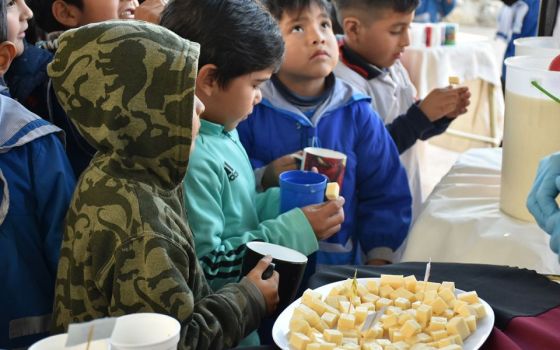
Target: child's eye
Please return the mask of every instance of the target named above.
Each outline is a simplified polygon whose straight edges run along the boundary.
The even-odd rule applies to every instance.
[[[331,28],[331,22],[329,21],[324,21],[326,22],[322,22],[321,25],[324,28]]]
[[[292,32],[303,32],[303,27],[302,27],[298,25],[297,25],[292,28]]]
[[[12,1],[8,1],[6,5],[8,7],[14,6],[15,5],[17,0],[10,0]]]

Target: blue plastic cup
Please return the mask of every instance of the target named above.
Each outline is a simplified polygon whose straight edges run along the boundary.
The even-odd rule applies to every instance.
[[[323,203],[324,199],[325,191],[328,179],[325,175],[309,171],[295,170],[280,173],[280,212],[283,213],[297,207],[301,208],[313,204]]]

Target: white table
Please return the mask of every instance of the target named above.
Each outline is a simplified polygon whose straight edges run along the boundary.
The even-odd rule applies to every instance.
[[[499,204],[500,188],[501,148],[485,148],[471,150],[461,155],[449,172],[436,187],[425,203],[423,209],[409,233],[407,244],[404,250],[402,261],[426,261],[430,258],[436,262],[478,263],[513,266],[531,269],[544,274],[560,274],[560,266],[557,255],[549,249],[549,236],[535,224],[517,220],[500,211]]]
[[[503,132],[504,104],[500,78],[501,72],[501,63],[499,51],[495,42],[483,36],[458,32],[457,44],[453,46],[423,47],[408,47],[403,54],[402,62],[408,71],[411,79],[417,90],[419,98],[424,98],[432,89],[448,86],[448,76],[456,76],[460,78],[461,84],[469,87],[472,94],[469,112],[461,116],[452,124],[444,135],[431,139],[432,143],[452,150],[461,152],[473,147],[491,147],[500,145]]]

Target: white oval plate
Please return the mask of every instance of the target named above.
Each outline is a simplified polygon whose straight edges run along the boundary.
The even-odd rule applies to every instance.
[[[463,349],[466,350],[476,350],[480,348],[488,337],[492,330],[495,318],[492,308],[483,299],[479,298],[486,311],[486,317],[477,321],[477,330],[464,340]],[[290,350],[288,337],[289,323],[294,310],[301,302],[301,298],[298,298],[285,309],[278,317],[274,324],[272,331],[273,341],[283,350]],[[328,295],[328,294],[333,287],[344,282],[345,280],[342,281],[334,282],[315,289],[315,291],[324,296]],[[379,278],[357,278],[358,282],[364,284],[370,279],[379,280]],[[456,294],[464,293],[464,291],[456,288]]]

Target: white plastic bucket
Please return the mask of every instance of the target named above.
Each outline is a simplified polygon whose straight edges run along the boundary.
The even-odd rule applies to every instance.
[[[526,37],[514,40],[515,52],[515,56],[525,56],[523,55],[546,57],[554,57],[560,54],[560,40],[556,39],[552,37]]]
[[[500,207],[504,212],[516,218],[527,221],[535,221],[526,208],[526,199],[534,180],[539,161],[545,156],[554,152],[560,151],[560,104],[554,101],[530,83],[535,80],[543,87],[555,96],[560,97],[560,72],[548,71],[551,57],[525,56],[508,57],[505,62],[507,71],[505,100],[506,104],[505,115],[501,184]]]
[[[67,338],[67,334],[59,334],[41,340],[32,345],[28,350],[83,350],[86,348],[86,344],[82,344],[70,347],[65,347],[66,340]],[[90,343],[89,350],[109,350],[109,345],[107,340],[98,340]]]
[[[154,313],[138,313],[122,316],[118,318],[110,340],[111,350],[176,350],[179,341],[181,325],[176,319],[166,315]]]

